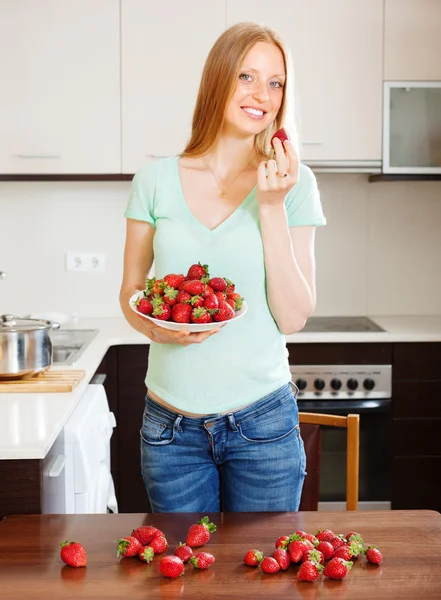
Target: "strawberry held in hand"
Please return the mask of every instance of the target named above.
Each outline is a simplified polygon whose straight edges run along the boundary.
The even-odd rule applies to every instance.
[[[187,545],[192,548],[202,546],[207,543],[210,539],[210,534],[216,531],[216,526],[212,523],[210,523],[207,515],[195,524],[190,527],[187,535],[186,542]]]
[[[271,139],[271,144],[272,148],[274,148],[274,144],[273,142],[275,138],[279,139],[280,140],[282,144],[287,140],[289,140],[289,138],[288,134],[285,129],[285,128],[282,127],[274,133]]]
[[[61,543],[61,549],[60,556],[64,563],[70,566],[75,567],[81,567],[86,566],[87,562],[87,556],[86,552],[84,548],[81,543],[73,542],[66,541]]]

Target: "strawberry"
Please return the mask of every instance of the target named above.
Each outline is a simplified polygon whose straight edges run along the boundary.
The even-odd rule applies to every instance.
[[[147,298],[143,297],[136,301],[136,307],[138,311],[139,312],[143,314],[150,315],[152,314],[153,310],[153,306],[152,304]]]
[[[271,145],[274,149],[273,139],[278,138],[282,143],[283,144],[286,140],[290,140],[288,134],[284,128],[282,127],[274,133],[271,139]]]
[[[194,307],[192,308],[197,308],[203,306],[205,301],[203,296],[201,295],[196,295],[191,297],[190,304]]]
[[[228,294],[227,295],[227,299],[230,299],[234,301],[235,305],[235,310],[240,310],[242,307],[244,299],[241,295],[235,292]],[[308,536],[316,537],[311,535],[304,532],[302,533],[305,534],[300,537],[308,538]]]
[[[203,295],[205,297],[207,297],[209,295],[214,293],[215,291],[212,287],[207,284],[205,285],[205,289]]]
[[[152,289],[152,293],[157,294],[163,295],[165,286],[164,281],[161,279],[157,279],[154,283]]]
[[[370,546],[364,550],[364,553],[369,563],[373,564],[378,565],[381,563],[383,558],[381,553],[379,549],[375,546]]]
[[[179,323],[190,323],[192,311],[193,311],[192,307],[188,304],[178,303],[172,307],[171,316],[173,321]]]
[[[215,558],[212,554],[205,552],[200,552],[190,558],[190,562],[194,567],[202,570],[206,569],[210,566],[215,562]]]
[[[312,582],[316,580],[319,576],[323,569],[322,566],[310,561],[306,561],[301,564],[297,574],[297,580],[307,582]]]
[[[188,545],[181,543],[179,543],[179,544],[173,553],[177,556],[185,563],[188,562],[193,555],[193,551],[192,550]]]
[[[328,529],[323,529],[325,530],[320,530],[315,534],[317,538],[320,542],[324,541],[328,542],[332,542],[332,541],[336,536],[332,531]]]
[[[162,531],[155,527],[151,526],[140,526],[132,531],[132,537],[136,537],[142,546],[146,546],[156,535],[163,535]]]
[[[253,567],[257,567],[263,559],[263,554],[260,550],[252,549],[247,552],[244,557],[243,561],[245,565]]]
[[[235,284],[230,281],[229,279],[225,278],[224,278],[227,284],[227,288],[225,290],[225,294],[228,294],[234,292],[235,288]]]
[[[178,290],[168,286],[166,286],[164,290],[164,292],[163,301],[170,306],[176,305],[177,301]]]
[[[200,280],[204,277],[208,277],[209,275],[209,269],[208,265],[203,265],[199,262],[196,264],[191,265],[188,271],[187,275],[187,279],[189,280],[196,279]]]
[[[74,567],[82,567],[86,566],[87,562],[87,555],[85,549],[81,543],[65,541],[60,544],[61,547],[60,556],[63,562],[68,565]]]
[[[178,292],[177,298],[177,302],[180,303],[189,303],[191,299],[191,295],[187,292],[183,290],[182,290]]]
[[[331,558],[334,554],[334,548],[331,543],[326,541],[322,541],[316,546],[316,550],[320,551],[323,555],[325,560],[327,560]]]
[[[149,563],[153,560],[154,556],[155,553],[153,548],[149,546],[141,546],[139,550],[138,551],[138,557],[144,562]]]
[[[324,557],[323,553],[315,549],[313,550],[308,550],[304,553],[302,558],[302,562],[310,561],[319,564],[324,564]]]
[[[226,290],[227,286],[227,282],[223,278],[219,277],[214,277],[209,280],[209,285],[214,289],[212,290],[223,292]]]
[[[346,561],[341,558],[332,558],[328,563],[324,569],[323,572],[324,575],[332,579],[342,579],[345,577],[352,566],[353,563]]]
[[[194,308],[191,315],[191,320],[193,323],[200,324],[208,323],[212,322],[212,318],[209,312],[203,307],[197,307],[199,308]]]
[[[337,536],[330,542],[334,549],[335,550],[340,547],[344,545],[346,543],[346,539],[341,536],[343,535],[338,535],[340,536]]]
[[[289,543],[289,536],[285,535],[284,536],[280,536],[276,541],[275,546],[277,548],[281,547],[284,549],[286,549]]]
[[[167,577],[172,578],[176,578],[180,576],[184,573],[184,564],[180,558],[174,555],[167,555],[160,560],[159,567],[161,574]]]
[[[356,532],[352,531],[345,535],[345,538],[349,541],[347,542],[352,541],[351,539],[352,535],[356,541],[362,544],[365,542],[360,534]]]
[[[136,556],[140,548],[142,547],[138,539],[132,536],[128,536],[124,538],[116,540],[117,546],[117,557],[123,556],[124,557],[129,557]]]
[[[180,274],[169,274],[164,277],[164,281],[166,285],[177,290],[181,284],[184,280],[184,275]]]
[[[234,300],[230,298],[226,298],[228,299],[225,302],[230,306],[231,306],[232,309],[235,310],[236,305]]]
[[[223,292],[214,292],[214,294],[217,298],[219,302],[221,301],[225,301],[227,298],[226,294]]]
[[[216,525],[209,522],[208,516],[205,516],[199,521],[191,526],[188,531],[187,535],[186,544],[192,548],[202,546],[210,540],[210,534],[216,531]]]
[[[347,561],[351,560],[352,556],[351,550],[350,550],[349,546],[345,545],[336,549],[333,555],[333,558],[341,558],[346,561]]]
[[[191,295],[202,295],[204,291],[204,285],[201,281],[196,279],[192,279],[192,280],[185,281],[182,286],[182,290],[186,291]]]
[[[155,307],[153,311],[152,316],[153,317],[160,320],[164,320],[164,321],[169,319],[171,315],[171,307],[167,304],[163,303]]]
[[[282,548],[278,548],[273,552],[272,557],[275,558],[279,565],[281,570],[286,571],[291,563],[291,561],[290,556],[288,551]]]
[[[204,301],[203,306],[207,309],[213,310],[218,308],[219,304],[218,298],[213,294],[208,294],[207,296],[206,294]]]
[[[168,547],[168,543],[164,535],[160,534],[153,537],[148,546],[153,549],[154,553],[157,554],[163,553],[167,548]]]
[[[296,563],[300,562],[305,552],[311,549],[307,544],[306,546],[305,540],[294,540],[289,544],[288,549],[289,554],[292,562]]]
[[[220,301],[219,304],[219,312],[215,313],[213,317],[216,322],[226,321],[231,319],[235,316],[234,309],[230,306],[224,301]]]
[[[280,570],[280,566],[276,559],[272,557],[265,557],[260,564],[260,568],[264,573],[271,574],[278,572]]]
[[[353,539],[353,540],[343,546],[348,548],[350,552],[350,558],[346,560],[348,560],[358,557],[363,551],[363,547],[362,543],[361,543],[355,539]],[[338,548],[334,554],[339,550],[341,550],[342,547]]]

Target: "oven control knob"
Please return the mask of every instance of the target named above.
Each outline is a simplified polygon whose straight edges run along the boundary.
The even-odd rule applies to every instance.
[[[295,383],[298,388],[300,391],[304,390],[307,386],[307,381],[303,379],[299,378],[300,379],[297,379]]]
[[[337,378],[333,378],[330,383],[331,388],[336,391],[340,390],[342,386],[342,384],[341,380]]]
[[[356,390],[358,386],[358,382],[356,379],[350,378],[347,382],[347,386],[349,390],[354,391]]]
[[[373,390],[375,386],[375,382],[373,379],[369,378],[368,378],[364,380],[363,385],[365,389],[369,391]]]
[[[314,386],[316,389],[320,391],[324,389],[325,385],[325,381],[323,379],[319,378],[316,378],[314,382]]]

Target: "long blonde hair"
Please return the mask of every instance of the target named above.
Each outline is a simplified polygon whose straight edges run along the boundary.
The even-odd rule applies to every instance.
[[[287,129],[294,146],[298,152],[297,130],[295,126],[293,72],[290,53],[278,34],[268,27],[253,23],[244,22],[234,25],[222,33],[213,46],[207,58],[203,71],[192,122],[192,130],[190,139],[181,155],[183,157],[197,157],[204,156],[216,143],[221,133],[228,104],[235,90],[240,68],[247,53],[258,42],[272,43],[280,49],[283,55],[286,77],[283,97],[280,109],[274,123],[256,136],[254,146],[259,159],[269,158],[270,140],[274,132],[283,126]]]

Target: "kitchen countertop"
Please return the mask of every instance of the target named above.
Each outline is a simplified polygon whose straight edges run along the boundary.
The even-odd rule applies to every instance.
[[[72,393],[0,393],[0,460],[9,459],[43,459],[73,412],[90,380],[110,346],[132,344],[146,344],[150,341],[131,328],[123,317],[119,318],[87,318],[76,321],[70,327],[74,329],[99,329],[99,333],[92,341],[74,365],[51,368],[56,369],[80,369],[85,371],[85,377]],[[369,317],[387,332],[357,333],[297,333],[286,337],[288,343],[335,343],[410,342],[441,342],[441,316],[420,317],[416,316],[403,317],[381,316]]]

